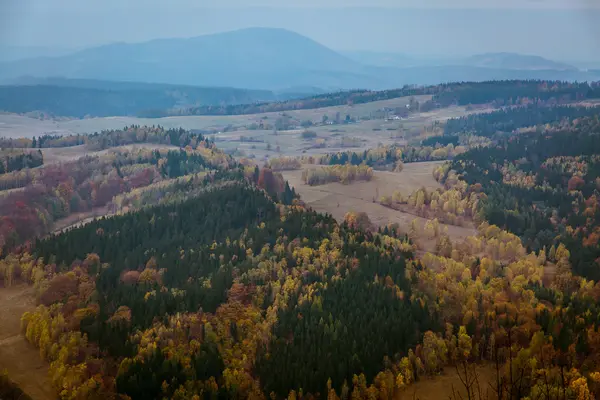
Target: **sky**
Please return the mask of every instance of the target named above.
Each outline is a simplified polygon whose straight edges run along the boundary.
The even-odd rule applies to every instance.
[[[414,55],[455,56],[504,51],[539,55],[561,61],[600,61],[600,0],[301,0],[104,0],[100,1],[72,0],[0,0],[0,46],[37,46],[59,48],[81,48],[117,42],[140,42],[158,38],[189,37],[255,26],[287,28],[309,37],[335,50],[365,50],[402,53]]]

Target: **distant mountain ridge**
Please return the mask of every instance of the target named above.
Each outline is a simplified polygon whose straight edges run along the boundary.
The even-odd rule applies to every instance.
[[[505,52],[477,54],[467,57],[445,57],[441,56],[435,57],[415,56],[401,53],[362,51],[343,51],[342,54],[355,61],[363,64],[384,67],[392,67],[405,68],[459,65],[471,67],[504,69],[513,70],[543,70],[574,71],[579,70],[575,66],[560,62],[555,61],[539,56]]]
[[[162,82],[185,85],[240,87],[255,89],[280,89],[296,86],[336,87],[349,85],[359,87],[370,79],[361,73],[362,66],[304,36],[282,29],[251,28],[242,30],[185,39],[161,39],[135,44],[118,43],[88,49],[64,56],[37,58],[0,64],[0,79],[13,79],[23,75],[41,77],[54,76],[121,81]]]
[[[60,48],[37,46],[14,46],[0,45],[0,62],[7,62],[39,57],[53,57],[62,56],[74,52],[76,49]]]
[[[408,84],[434,84],[453,81],[472,81],[506,79],[539,79],[587,81],[600,79],[600,73],[581,71],[567,65],[534,56],[525,56],[503,53],[474,56],[465,60],[429,60],[424,64],[401,55],[367,52],[358,55],[340,54],[306,37],[284,29],[260,28],[249,28],[240,30],[183,39],[162,39],[132,44],[120,43],[91,48],[58,57],[44,57],[0,63],[0,81],[8,82],[25,75],[40,77],[62,76],[71,79],[144,82],[162,82],[174,85],[220,87],[294,91],[294,88],[318,88],[317,92],[353,89],[384,89],[398,87]]]
[[[553,61],[539,56],[531,55],[525,55],[513,53],[488,53],[471,56],[463,61],[466,65],[478,67],[507,69],[516,70],[548,70],[571,71],[576,71],[577,68],[569,64]]]

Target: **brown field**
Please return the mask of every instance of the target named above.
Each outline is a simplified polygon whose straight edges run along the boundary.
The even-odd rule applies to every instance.
[[[452,400],[467,399],[467,393],[463,386],[455,368],[447,367],[442,374],[431,378],[426,377],[411,385],[406,388],[399,393],[396,399],[427,400]],[[480,390],[476,390],[481,396],[476,395],[475,398],[488,399],[495,399],[495,393],[490,385],[494,384],[496,377],[494,368],[490,365],[479,365],[476,367],[477,377]],[[453,396],[453,391],[457,395]]]
[[[40,358],[38,350],[30,344],[26,340],[20,333],[20,319],[23,313],[35,309],[35,302],[33,288],[26,285],[19,285],[8,288],[0,287],[0,370],[7,370],[9,377],[26,393],[36,400],[46,400],[57,399],[48,377],[48,365]]]
[[[403,232],[408,232],[412,220],[417,219],[422,228],[427,220],[410,213],[398,211],[382,206],[377,202],[381,196],[391,196],[394,191],[399,191],[404,195],[408,195],[417,189],[424,187],[432,191],[441,186],[435,180],[432,175],[433,168],[443,162],[405,163],[404,170],[400,173],[375,171],[372,181],[361,181],[346,185],[337,183],[315,186],[306,185],[302,180],[302,170],[290,171],[283,171],[283,176],[307,204],[317,211],[329,213],[338,220],[342,220],[347,212],[352,211],[358,212],[362,211],[367,213],[372,223],[378,226],[383,226],[393,223],[398,223]],[[441,224],[442,227],[446,226],[450,237],[454,241],[461,241],[465,238],[476,233],[475,229],[470,227],[463,227]],[[428,251],[432,251],[435,244],[435,240],[423,240],[418,243]],[[304,168],[318,168],[319,166],[309,165]]]

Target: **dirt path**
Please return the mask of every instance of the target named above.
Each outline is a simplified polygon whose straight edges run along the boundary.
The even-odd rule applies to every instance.
[[[86,224],[96,219],[101,217],[113,215],[110,211],[109,206],[102,207],[98,207],[86,212],[75,213],[64,218],[58,220],[54,222],[52,233],[55,234],[60,233],[70,228],[78,227]]]
[[[0,370],[7,370],[9,376],[23,391],[36,400],[53,400],[57,398],[51,386],[48,376],[48,364],[41,359],[38,350],[27,342],[24,336],[20,334],[20,319],[23,313],[35,309],[35,302],[33,288],[26,285],[19,285],[8,288],[0,287]]]

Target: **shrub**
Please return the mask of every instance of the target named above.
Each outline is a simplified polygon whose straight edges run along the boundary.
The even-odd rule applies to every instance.
[[[317,137],[317,133],[313,131],[307,130],[306,130],[302,132],[301,137],[304,139],[313,139]]]

